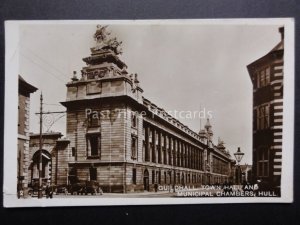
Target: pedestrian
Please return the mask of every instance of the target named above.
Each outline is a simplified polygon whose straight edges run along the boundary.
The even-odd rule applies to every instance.
[[[257,181],[254,185],[254,192],[256,196],[259,190],[260,190],[260,186],[261,180],[257,180]]]
[[[242,189],[244,192],[246,188],[247,190],[247,186],[248,184],[246,180],[244,180],[242,184]]]
[[[48,183],[45,190],[46,194],[46,198],[51,198],[51,200],[53,196],[53,192],[51,187]]]

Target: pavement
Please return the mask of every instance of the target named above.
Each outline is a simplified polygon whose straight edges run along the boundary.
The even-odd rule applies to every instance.
[[[54,194],[53,197],[54,198],[141,198],[164,197],[175,197],[177,193],[165,191],[160,191],[158,192],[148,192],[130,193],[103,193],[102,195],[96,194],[98,195],[90,195],[92,194],[84,195],[75,195],[67,194],[69,195],[61,194],[57,194],[59,195]]]
[[[197,188],[198,189],[181,190],[179,191],[180,195],[179,196],[177,192],[170,191],[172,192],[166,191],[150,192],[144,191],[146,192],[141,192],[121,193],[103,193],[102,195],[96,194],[98,195],[90,195],[92,194],[84,195],[73,195],[69,194],[67,195],[63,194],[53,195],[53,198],[153,198],[157,197],[161,198],[166,197],[216,197],[216,192],[221,190],[208,190]],[[187,195],[188,193],[191,195],[191,194],[196,193],[197,195],[192,196]]]

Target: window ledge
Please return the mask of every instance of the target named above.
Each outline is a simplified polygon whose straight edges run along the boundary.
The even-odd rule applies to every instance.
[[[87,159],[100,159],[100,157],[98,156],[87,156]]]

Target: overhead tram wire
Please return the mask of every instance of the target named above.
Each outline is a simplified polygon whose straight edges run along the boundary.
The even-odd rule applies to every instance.
[[[44,63],[56,70],[57,72],[69,79],[69,76],[63,72],[55,66],[51,64],[44,59],[36,53],[27,47],[25,46],[21,46],[23,47],[28,51],[34,56],[40,60]]]
[[[62,80],[62,79],[51,72],[42,67],[42,66],[31,59],[24,54],[25,53],[20,52],[20,56],[21,55],[28,60],[37,66],[41,69],[46,72],[50,75],[52,75],[52,76],[60,81],[65,87],[66,81]]]

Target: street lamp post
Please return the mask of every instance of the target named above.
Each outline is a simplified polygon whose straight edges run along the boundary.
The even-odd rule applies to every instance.
[[[39,143],[39,151],[40,149],[39,156],[39,183],[38,194],[38,198],[42,198],[43,197],[42,190],[42,145],[43,147],[42,138],[42,127],[43,117],[42,119],[43,113],[42,115],[43,109],[43,97],[41,92],[40,99],[40,126]]]
[[[242,153],[239,146],[237,152],[234,153],[235,159],[236,157],[237,165],[237,184],[240,185],[241,183],[240,174],[241,176],[241,170],[240,163],[244,155],[243,151]]]

